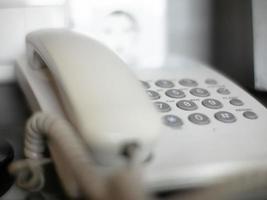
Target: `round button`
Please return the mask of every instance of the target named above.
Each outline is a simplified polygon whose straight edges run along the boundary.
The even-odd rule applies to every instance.
[[[149,83],[145,81],[141,81],[142,84],[145,89],[149,89],[150,87]]]
[[[169,89],[171,90],[167,90],[165,93],[168,97],[175,98],[181,98],[185,97],[185,93],[183,91],[176,89]]]
[[[237,99],[232,99],[230,100],[230,104],[231,104],[235,106],[243,106],[244,104],[241,100]]]
[[[158,110],[158,111],[163,112],[168,112],[172,109],[171,108],[167,103],[161,102],[156,102],[154,103]]]
[[[188,119],[193,123],[199,125],[205,125],[210,123],[210,119],[205,115],[200,113],[196,113],[189,115]]]
[[[208,92],[206,89],[198,88],[193,88],[195,89],[191,89],[190,92],[192,95],[199,97],[206,97],[210,96],[209,90]]]
[[[170,81],[166,80],[158,80],[157,82],[156,80],[156,84],[155,82],[156,86],[163,88],[170,88],[174,87],[174,83]]]
[[[151,100],[156,100],[160,98],[160,95],[156,92],[151,90],[147,90],[149,91],[146,91],[148,95]]]
[[[206,79],[205,82],[206,84],[211,85],[216,85],[217,83],[218,82],[214,79]]]
[[[228,95],[230,94],[230,91],[228,89],[224,88],[219,88],[217,91],[219,94]]]
[[[223,107],[222,103],[219,101],[215,99],[206,99],[202,101],[202,104],[206,107],[212,109],[219,109]]]
[[[180,101],[176,103],[177,107],[183,110],[190,111],[196,110],[198,107],[193,101],[183,100]]]
[[[179,82],[180,85],[188,87],[195,87],[199,84],[194,80],[190,79],[181,79]]]
[[[220,121],[226,123],[232,123],[236,121],[236,118],[232,113],[224,111],[220,111],[222,112],[218,112],[215,114],[215,118]]]
[[[165,115],[163,118],[163,123],[168,126],[173,128],[177,128],[182,126],[183,125],[183,121],[178,117],[174,115]]]
[[[243,113],[243,116],[248,119],[257,119],[258,117],[259,116],[255,113],[251,111],[247,111]]]

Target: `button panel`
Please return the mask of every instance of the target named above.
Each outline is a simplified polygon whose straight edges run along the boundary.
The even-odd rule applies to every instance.
[[[215,123],[227,124],[236,123],[240,120],[257,120],[259,116],[248,107],[243,107],[246,106],[244,101],[234,96],[230,90],[216,80],[211,78],[207,78],[202,81],[185,78],[187,79],[173,80],[160,79],[154,82],[150,81],[141,81],[149,97],[152,101],[159,100],[154,103],[159,112],[162,113],[162,121],[164,125],[174,129],[176,128],[180,128],[187,124],[204,125],[211,125]],[[191,113],[197,110],[199,111],[196,113]],[[243,106],[237,109],[238,106]],[[223,108],[225,110],[219,110]],[[236,118],[241,115],[241,117]],[[204,98],[209,97],[211,98]]]

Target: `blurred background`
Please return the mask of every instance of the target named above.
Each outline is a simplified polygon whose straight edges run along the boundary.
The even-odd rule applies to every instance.
[[[54,0],[0,0],[0,23],[1,31],[0,64],[5,66],[13,63],[16,57],[23,52],[25,34],[32,30],[50,27],[67,27],[98,38],[114,49],[130,66],[154,67],[174,65],[178,57],[183,57],[200,61],[211,65],[232,78],[244,87],[251,89],[266,90],[267,86],[266,53],[267,43],[265,37],[267,33],[267,26],[264,21],[267,17],[265,13],[267,4],[265,0],[186,0],[111,0],[107,1],[95,0]],[[2,67],[1,79],[7,80],[12,78],[12,70],[8,67]]]

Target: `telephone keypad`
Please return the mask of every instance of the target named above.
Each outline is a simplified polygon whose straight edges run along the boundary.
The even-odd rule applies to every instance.
[[[176,89],[171,89],[169,90],[168,90],[165,92],[166,96],[170,97],[171,98],[181,98],[185,97],[185,93],[183,91]]]
[[[191,89],[190,92],[191,94],[197,97],[206,97],[210,96],[210,94],[208,90],[201,88],[193,88],[195,89]]]
[[[205,115],[201,113],[194,113],[190,115],[189,115],[188,119],[193,123],[199,125],[206,125],[210,123],[210,121],[209,117],[208,117]]]
[[[190,111],[192,111],[198,109],[198,108],[197,104],[192,101],[188,100],[180,100],[182,101],[178,101],[176,105],[177,105],[177,107],[183,110]]]
[[[161,112],[167,112],[171,111],[171,106],[170,108],[169,104],[162,102],[154,102],[154,104],[160,113]]]
[[[259,117],[251,108],[243,107],[245,104],[241,99],[232,96],[231,91],[223,85],[219,85],[217,80],[210,78],[204,79],[203,82],[185,78],[187,79],[173,80],[160,79],[154,82],[150,81],[142,81],[147,93],[151,100],[156,101],[154,103],[157,108],[163,114],[162,120],[165,125],[171,128],[178,128],[188,123],[191,123],[197,125],[208,125],[217,121],[217,123],[234,123],[238,121],[240,116],[244,119],[255,120]],[[232,106],[237,106],[242,107],[238,109]],[[200,110],[197,112],[193,111]]]

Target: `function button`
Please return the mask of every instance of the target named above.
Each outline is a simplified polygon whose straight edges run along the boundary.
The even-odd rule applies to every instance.
[[[244,104],[241,100],[234,98],[236,99],[231,99],[230,101],[230,105],[231,104],[235,106],[243,106]]]
[[[218,89],[217,90],[217,91],[219,94],[228,95],[230,94],[230,91],[228,89],[224,88],[220,88]]]
[[[181,98],[185,97],[185,93],[183,91],[176,89],[169,89],[171,90],[167,90],[165,93],[168,97],[175,98]]]
[[[163,88],[170,88],[174,87],[174,83],[170,81],[166,80],[158,80],[157,82],[156,80],[156,84],[155,82],[156,86]]]
[[[210,119],[205,115],[200,113],[196,113],[189,115],[188,119],[193,123],[199,125],[205,125],[210,123]]]
[[[193,88],[195,89],[191,89],[190,92],[191,94],[197,97],[206,97],[210,96],[210,94],[208,90],[200,88]]]
[[[146,91],[148,95],[151,100],[156,100],[160,98],[160,97],[159,93],[156,92],[151,90],[147,90],[149,91]]]
[[[211,85],[216,85],[217,83],[218,82],[214,79],[206,79],[205,82],[206,84]]]
[[[199,84],[197,82],[191,79],[181,79],[179,82],[180,85],[188,87],[195,87]]]
[[[224,111],[220,111],[222,112],[218,112],[215,114],[215,118],[220,121],[226,123],[232,123],[236,121],[236,118],[232,113]]]
[[[222,103],[219,101],[215,99],[206,99],[202,101],[202,104],[206,107],[212,109],[219,109],[223,107]]]
[[[247,111],[243,113],[243,116],[248,119],[257,119],[258,117],[259,116],[255,113],[251,111]]]
[[[141,81],[142,84],[145,89],[149,89],[150,87],[149,83],[145,81]]]
[[[172,109],[171,108],[167,103],[161,102],[154,102],[154,103],[157,108],[159,112],[168,112]]]
[[[176,103],[177,107],[183,110],[190,111],[196,110],[198,107],[193,101],[186,100],[182,100]]]
[[[174,115],[166,115],[161,119],[163,119],[163,123],[168,126],[175,128],[181,127],[183,125],[183,121],[178,117]]]

